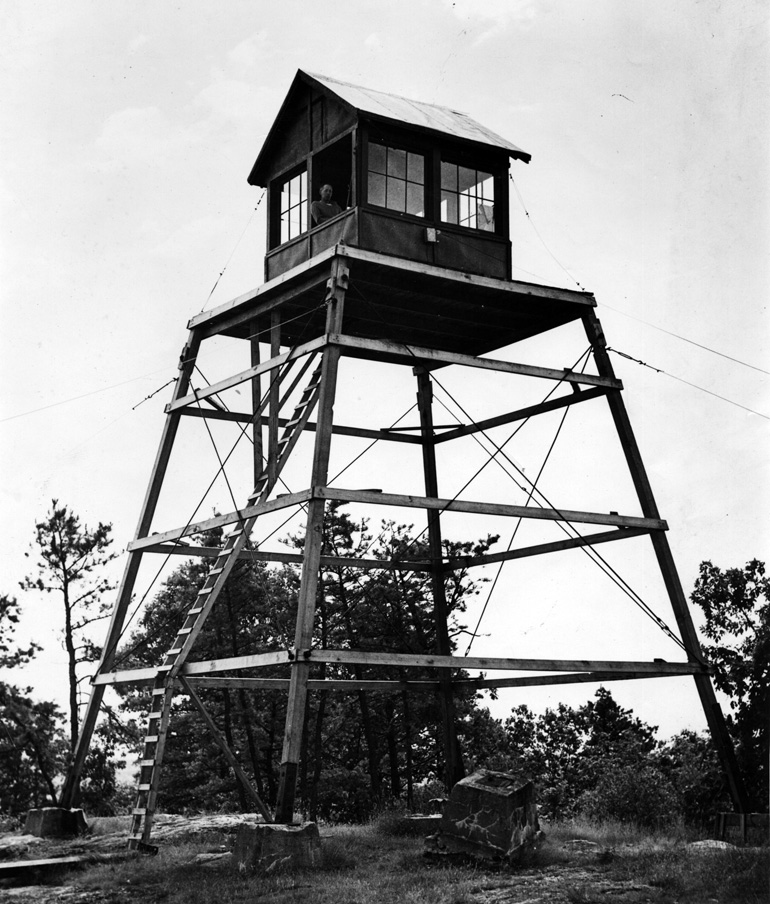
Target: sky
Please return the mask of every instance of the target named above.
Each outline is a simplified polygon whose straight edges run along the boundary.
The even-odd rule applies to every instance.
[[[513,278],[593,291],[610,346],[628,357],[612,357],[687,594],[705,558],[728,568],[768,555],[769,190],[768,13],[763,2],[632,0],[410,0],[335,2],[116,2],[5,0],[0,9],[0,257],[1,499],[0,589],[23,600],[22,636],[33,636],[46,650],[21,677],[41,697],[62,699],[64,667],[55,603],[16,589],[29,568],[34,527],[57,497],[90,524],[112,522],[115,549],[123,551],[133,535],[172,388],[158,389],[174,377],[189,318],[261,284],[265,236],[261,191],[245,181],[297,68],[466,112],[532,155],[531,164],[512,163]],[[472,654],[641,659],[676,656],[676,648],[611,588],[589,591],[589,566],[573,552],[561,563],[534,560],[503,573]],[[560,507],[638,512],[605,410],[592,410],[570,427],[548,467],[548,493]],[[664,734],[705,725],[691,680],[614,683],[613,695]],[[638,583],[664,620],[673,621],[645,540],[614,544],[608,557]],[[475,417],[507,409],[506,386],[447,374],[447,387]],[[560,368],[574,362],[575,336],[546,336],[497,356]],[[501,693],[493,713],[525,701],[537,710],[562,700],[577,706],[592,694],[590,686]],[[346,423],[371,402],[380,373],[375,368],[348,377],[337,412]],[[189,493],[181,469],[172,475],[154,530],[184,524]],[[376,450],[346,486],[368,486],[377,472],[386,491],[405,492],[387,451]],[[510,453],[532,474],[553,435],[551,420]],[[460,486],[481,452],[466,445],[446,467],[445,487]],[[212,452],[192,440],[179,451],[188,465],[211,469]],[[468,499],[500,492],[490,468]],[[235,370],[228,349],[211,357],[212,374]],[[488,529],[456,521],[458,535],[479,536]],[[399,383],[379,401],[383,417],[395,403]]]

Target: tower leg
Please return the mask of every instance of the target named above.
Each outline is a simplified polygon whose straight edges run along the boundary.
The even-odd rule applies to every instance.
[[[443,553],[439,511],[428,510],[428,533],[430,554],[432,565],[432,591],[434,607],[434,620],[438,655],[452,655],[447,623],[448,614],[443,571]],[[438,669],[442,718],[442,729],[445,757],[445,783],[450,790],[465,774],[456,731],[456,717],[450,669]],[[432,411],[433,390],[429,374],[423,368],[416,368],[418,388],[418,406],[420,418],[426,496],[438,498],[438,486]]]
[[[93,685],[61,796],[61,806],[72,807],[78,803],[80,781],[104,694],[104,685]],[[179,423],[180,415],[174,412],[167,416],[134,539],[142,538],[149,534]],[[129,553],[100,661],[96,671],[97,675],[111,671],[142,557],[142,552]],[[187,393],[192,372],[200,344],[200,338],[192,331],[180,357],[178,375],[172,401],[176,401]]]
[[[309,653],[312,643],[317,588],[323,539],[324,499],[312,499],[308,505],[305,541],[295,637],[295,652],[288,694],[286,722],[275,817],[275,823],[292,823],[307,701],[310,663],[304,654]],[[319,404],[312,472],[312,488],[325,486],[327,481],[337,374],[340,353],[338,347],[326,346],[323,353],[322,387]],[[327,309],[326,334],[341,332],[345,292],[348,281],[348,270],[343,258],[337,256],[332,262],[332,273],[327,294]]]
[[[748,800],[726,724],[709,676],[703,673],[693,676],[711,734],[725,773],[734,807],[741,813],[748,809]],[[704,662],[699,641],[665,533],[655,530],[650,536],[654,550],[689,661]],[[606,396],[644,516],[651,518],[660,518],[651,487],[620,391],[615,389]],[[596,315],[592,310],[584,316],[584,325],[601,375],[615,379],[602,328]]]

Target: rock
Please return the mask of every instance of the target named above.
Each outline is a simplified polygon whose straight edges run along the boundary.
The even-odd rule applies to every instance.
[[[264,873],[302,868],[310,868],[320,866],[322,860],[321,843],[316,823],[307,823],[302,825],[263,824],[254,826],[243,825],[238,829],[233,854],[233,863],[240,872],[260,871]]]
[[[32,847],[43,843],[42,839],[37,836],[29,834],[19,835],[9,835],[0,835],[0,860],[16,858],[25,853]]]
[[[707,839],[690,843],[686,846],[688,850],[698,851],[717,850],[725,850],[734,849],[736,845],[723,841],[711,839]]]
[[[63,837],[84,834],[88,831],[83,809],[68,809],[55,807],[28,810],[23,833],[43,837]]]
[[[221,853],[203,853],[196,855],[192,862],[203,866],[207,868],[213,868],[220,867],[231,861],[233,856],[232,852],[223,852]]]
[[[439,832],[425,841],[428,853],[463,853],[487,859],[505,858],[511,861],[517,859],[523,850],[541,837],[535,801],[534,785],[530,782],[521,782],[510,774],[480,770],[455,785],[443,809]]]

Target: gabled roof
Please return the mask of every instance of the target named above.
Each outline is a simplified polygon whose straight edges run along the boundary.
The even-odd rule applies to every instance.
[[[280,126],[281,120],[292,96],[301,83],[311,86],[364,117],[394,124],[403,124],[440,135],[447,135],[480,145],[508,151],[509,156],[529,162],[531,155],[487,128],[463,112],[354,85],[319,74],[311,74],[299,70],[275,121],[269,132],[249,178],[250,183],[255,184],[263,161],[269,151],[274,133]]]

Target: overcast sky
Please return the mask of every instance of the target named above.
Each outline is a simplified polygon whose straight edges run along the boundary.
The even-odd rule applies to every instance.
[[[513,163],[512,223],[514,278],[594,291],[609,345],[666,373],[615,356],[614,360],[687,594],[703,558],[728,568],[768,554],[768,212],[768,11],[761,1],[671,0],[407,0],[340,2],[110,2],[6,0],[0,6],[0,171],[2,343],[2,565],[0,591],[14,593],[29,564],[23,556],[53,496],[67,503],[88,523],[113,521],[116,548],[124,548],[133,534],[171,389],[135,406],[174,376],[188,318],[261,283],[265,208],[254,211],[262,191],[247,185],[246,178],[297,68],[464,111],[533,155],[531,164]],[[545,656],[609,655],[596,647],[574,648],[581,631],[596,639],[580,608],[535,568],[516,572],[487,615],[490,637],[476,649],[515,656],[542,629],[531,650]],[[612,693],[665,733],[705,725],[690,680],[615,685]],[[31,678],[41,696],[55,696],[64,672],[50,604],[25,596],[25,625],[47,648]],[[609,433],[591,422],[578,467],[568,451],[561,459],[570,481],[612,497],[615,472],[602,464]],[[638,612],[614,602],[624,627],[609,659],[676,655],[637,624]],[[505,705],[583,701],[593,691],[586,687],[505,697]],[[547,341],[506,356],[562,368],[561,347]],[[470,384],[464,403],[476,414],[482,390]],[[555,499],[564,507],[592,508],[589,497]],[[651,584],[652,604],[670,621],[665,599]],[[644,580],[651,561],[640,553],[631,567]],[[513,596],[523,608],[510,615]]]

